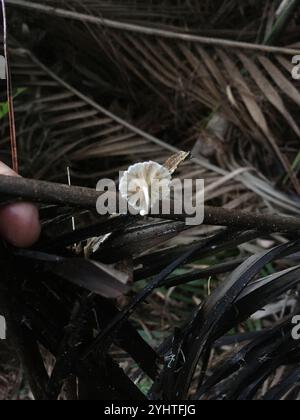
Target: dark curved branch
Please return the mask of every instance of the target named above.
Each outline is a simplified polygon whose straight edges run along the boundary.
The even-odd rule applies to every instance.
[[[101,193],[89,188],[70,186],[66,185],[15,177],[0,176],[0,195],[2,204],[6,204],[18,201],[31,201],[37,203],[44,203],[92,210],[96,210],[96,203]],[[225,226],[246,229],[258,229],[264,232],[284,232],[295,233],[300,230],[300,218],[274,215],[251,213],[214,207],[205,206],[205,211],[204,224],[218,226]],[[192,215],[172,215],[150,215],[154,218],[174,219],[183,221]]]

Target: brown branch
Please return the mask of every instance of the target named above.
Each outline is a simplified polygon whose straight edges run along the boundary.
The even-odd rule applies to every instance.
[[[101,193],[89,188],[70,186],[66,185],[15,177],[0,176],[0,194],[2,204],[6,204],[17,201],[31,201],[37,203],[44,203],[92,210],[96,210],[96,203]],[[294,233],[300,230],[300,218],[252,213],[213,207],[205,206],[205,211],[204,224],[218,226],[223,226],[234,227],[244,229],[258,229],[264,232],[287,232]],[[174,219],[183,221],[188,217],[194,217],[186,214],[178,215],[151,215],[151,217],[170,219]]]
[[[6,202],[21,201],[31,201],[37,203],[43,203],[60,205],[65,206],[65,205],[78,208],[95,209],[96,207],[96,201],[100,194],[100,193],[93,189],[78,187],[71,187],[67,185],[29,179],[18,177],[2,176],[0,178],[0,192],[1,202],[6,201]]]

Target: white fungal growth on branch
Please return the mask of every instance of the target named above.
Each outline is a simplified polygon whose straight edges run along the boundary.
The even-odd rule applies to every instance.
[[[140,212],[142,216],[149,214],[150,210],[156,205],[159,200],[165,199],[170,195],[171,173],[166,167],[152,161],[140,163],[130,166],[121,178],[119,188],[122,198],[126,200],[131,207]]]

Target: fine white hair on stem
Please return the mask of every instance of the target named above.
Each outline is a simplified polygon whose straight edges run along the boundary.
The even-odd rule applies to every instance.
[[[169,195],[171,179],[171,173],[167,168],[157,163],[157,162],[150,161],[148,162],[140,163],[130,166],[121,178],[119,188],[122,198],[125,199],[132,208],[140,212],[141,215],[149,214],[150,210],[157,204],[158,200],[167,198],[167,195]]]

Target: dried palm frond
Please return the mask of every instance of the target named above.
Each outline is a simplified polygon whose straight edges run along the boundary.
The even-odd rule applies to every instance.
[[[222,29],[221,32],[234,34],[238,37],[249,36],[254,33],[259,25],[256,17],[260,10],[260,5],[256,5],[252,2],[248,0],[242,4],[236,0],[225,1],[223,0],[215,0],[200,3],[197,1],[178,0],[142,1],[136,2],[132,0],[95,1],[89,0],[80,1],[76,0],[52,0],[47,2],[47,6],[58,8],[62,7],[74,11],[79,10],[83,12],[88,12],[92,15],[110,19],[141,24],[141,25],[146,23],[154,27],[159,27],[163,26],[177,30],[180,28],[185,31],[199,33],[212,30],[216,31],[220,30],[219,25]],[[10,4],[18,5],[26,7],[32,5],[32,7],[38,9],[41,4],[38,0],[34,0],[31,2],[19,0],[9,0]],[[231,22],[227,18],[232,16],[233,12],[236,23],[240,27],[232,30]],[[247,29],[242,22],[247,15],[248,20]]]
[[[298,203],[290,197],[285,197],[264,180],[260,172],[282,184],[286,174],[290,176],[294,190],[298,191],[299,187],[294,165],[298,153],[299,129],[296,119],[300,96],[296,86],[290,80],[290,55],[298,53],[298,49],[266,46],[257,44],[206,38],[191,34],[175,32],[169,29],[153,28],[146,24],[132,24],[128,16],[124,22],[115,20],[114,7],[118,8],[118,3],[110,3],[111,8],[103,18],[100,13],[101,5],[95,8],[95,3],[61,2],[62,9],[56,9],[33,2],[10,0],[12,4],[49,14],[53,18],[42,20],[42,25],[56,42],[77,48],[76,57],[78,77],[84,77],[87,85],[101,92],[101,85],[117,87],[116,97],[123,97],[129,94],[140,113],[149,104],[144,102],[144,92],[148,92],[166,122],[167,118],[181,128],[180,149],[188,138],[188,149],[193,149],[192,138],[201,146],[205,139],[210,139],[215,129],[211,121],[216,116],[228,125],[218,141],[213,140],[212,147],[219,149],[218,165],[211,165],[201,154],[197,156],[203,166],[209,170],[225,176],[230,171],[243,167],[254,167],[259,176],[245,172],[235,178],[270,203],[289,211],[297,212]],[[58,17],[70,19],[72,23],[72,36],[61,27]],[[236,140],[228,146],[226,140],[233,124],[236,131]],[[229,2],[229,10],[238,16],[243,7],[234,9],[235,2]],[[235,153],[235,162],[230,162],[233,148],[238,148],[242,153]],[[74,54],[66,52],[66,60],[74,63]],[[101,78],[94,73],[95,64],[99,66]],[[89,43],[89,56],[87,59],[84,46]],[[267,172],[263,155],[269,156]],[[152,131],[156,122],[153,118],[149,125]],[[199,113],[207,116],[199,122]],[[277,19],[274,9],[272,26]],[[221,13],[227,6],[219,5]],[[286,151],[287,137],[290,145]],[[266,29],[266,36],[273,32]],[[185,128],[189,126],[189,138]],[[173,143],[168,137],[167,142]],[[147,10],[152,10],[151,4]]]
[[[20,94],[16,99],[16,112],[20,155],[23,159],[23,167],[28,175],[33,177],[60,180],[66,178],[66,167],[71,165],[74,177],[89,179],[95,182],[102,176],[112,175],[117,176],[118,170],[125,169],[137,160],[141,161],[151,159],[163,162],[169,155],[169,151],[177,151],[176,145],[171,145],[151,135],[125,120],[119,117],[67,83],[50,69],[39,61],[28,51],[16,47],[12,48],[12,65],[15,85],[23,88]],[[205,177],[211,177],[215,182],[215,174],[206,172],[201,165],[191,162],[184,165],[182,176]],[[227,192],[236,190],[236,185],[234,181]],[[36,145],[35,138],[42,138],[40,145]],[[83,167],[88,163],[90,167],[88,174]],[[25,99],[28,105],[23,105]],[[96,169],[91,171],[91,167]]]
[[[16,101],[16,109],[19,147],[24,160],[23,164],[30,170],[30,174],[38,178],[58,178],[65,177],[65,168],[71,161],[74,165],[78,162],[91,161],[96,158],[98,159],[95,172],[89,172],[89,177],[95,180],[106,173],[117,175],[117,168],[126,167],[129,158],[138,151],[140,160],[153,155],[153,160],[159,155],[163,158],[159,145],[149,144],[138,129],[123,121],[108,110],[101,107],[56,76],[48,69],[24,50],[14,48],[12,62],[15,85],[23,87],[24,91]],[[104,164],[103,157],[114,158],[115,167],[110,166],[108,159]],[[40,144],[36,145],[36,138],[40,138]],[[28,98],[28,105],[23,105]]]

